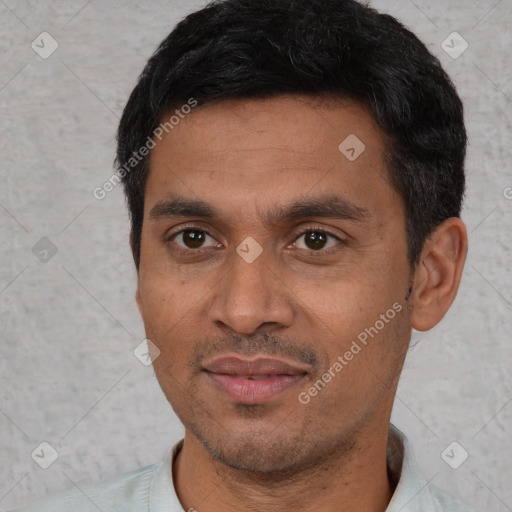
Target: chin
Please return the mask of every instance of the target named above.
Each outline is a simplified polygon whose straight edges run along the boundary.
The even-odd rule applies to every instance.
[[[292,441],[287,443],[280,439],[272,439],[267,435],[262,438],[254,437],[250,438],[245,434],[234,439],[232,435],[225,439],[216,439],[214,443],[204,439],[202,443],[212,457],[226,466],[240,471],[263,475],[272,475],[276,473],[288,472],[299,466],[303,465],[305,454],[300,452],[303,447],[298,447],[296,442]]]
[[[211,457],[225,466],[240,471],[240,477],[271,481],[285,480],[319,465],[329,464],[329,455],[335,451],[342,452],[351,450],[350,443],[340,443],[338,439],[315,435],[314,427],[306,422],[301,424],[295,417],[293,421],[270,422],[258,427],[245,423],[225,428],[213,429],[214,423],[210,422],[207,428],[198,428],[197,424],[189,429],[205,448]]]

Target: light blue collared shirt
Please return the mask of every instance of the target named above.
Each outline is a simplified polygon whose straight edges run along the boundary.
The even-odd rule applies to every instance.
[[[171,469],[175,457],[181,448],[183,440],[179,440],[168,453],[163,462],[132,471],[98,484],[73,489],[35,502],[10,512],[185,512],[177,496],[174,486]],[[394,480],[398,482],[386,512],[475,512],[455,497],[427,483],[420,473],[408,440],[402,432],[390,423],[387,460],[390,474]]]

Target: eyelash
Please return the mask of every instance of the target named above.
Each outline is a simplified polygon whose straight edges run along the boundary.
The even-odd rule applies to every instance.
[[[303,235],[313,232],[326,234],[334,238],[342,246],[346,245],[346,241],[338,237],[338,236],[322,227],[318,226],[311,226],[296,234],[294,238],[294,243]],[[212,238],[214,238],[208,231],[195,225],[192,224],[183,226],[181,230],[171,234],[165,240],[166,243],[170,243],[177,236],[188,230],[195,230],[204,233]],[[331,247],[327,249],[320,249],[316,251],[312,250],[302,249],[300,250],[306,252],[306,254],[316,256],[330,254],[338,249],[335,247]],[[212,248],[210,247],[203,249],[185,249],[179,245],[179,251],[197,254],[201,254]]]

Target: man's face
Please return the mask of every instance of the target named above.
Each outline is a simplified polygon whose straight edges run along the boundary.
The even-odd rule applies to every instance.
[[[387,141],[367,110],[357,103],[284,97],[262,101],[227,101],[194,110],[152,149],[146,192],[137,298],[148,338],[161,350],[153,365],[163,391],[187,430],[186,435],[201,443],[213,457],[232,467],[268,472],[304,466],[351,445],[354,433],[366,425],[387,420],[410,336],[411,312],[406,296],[410,281],[403,201],[389,183],[383,155]],[[204,202],[210,212],[176,208],[176,199]]]

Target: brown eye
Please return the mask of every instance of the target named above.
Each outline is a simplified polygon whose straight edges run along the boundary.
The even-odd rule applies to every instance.
[[[326,233],[318,232],[308,232],[305,236],[305,242],[308,248],[315,250],[321,249],[325,246],[327,239]]]
[[[306,250],[312,252],[328,252],[329,249],[339,244],[344,244],[344,241],[338,237],[322,229],[310,229],[301,233],[296,240],[295,245],[297,248]],[[300,238],[304,238],[304,242],[299,243]]]
[[[177,244],[179,246],[186,249],[200,249],[208,238],[215,242],[211,236],[203,230],[197,229],[188,228],[174,234],[169,240],[174,240]],[[215,243],[211,244],[215,247]]]
[[[198,248],[204,243],[205,237],[205,233],[197,230],[185,230],[183,233],[183,241],[187,247],[192,248]]]

